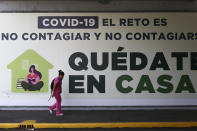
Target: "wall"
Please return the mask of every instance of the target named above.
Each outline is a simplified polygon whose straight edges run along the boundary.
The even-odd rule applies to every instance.
[[[131,0],[113,0],[105,1],[99,0],[101,1],[91,0],[59,0],[55,1],[51,0],[0,0],[0,11],[3,12],[152,12],[156,12],[160,11],[164,12],[179,11],[191,12],[197,10],[197,5],[196,1],[192,0]],[[13,46],[9,44],[8,47],[12,49],[10,51],[14,52],[13,54],[9,53],[9,59],[3,58],[7,63],[2,63],[7,69],[7,64],[13,60],[28,49],[31,48],[35,50],[39,53],[45,58],[50,57],[49,60],[51,59],[56,66],[50,71],[49,84],[53,77],[56,76],[57,70],[60,68],[64,68],[65,63],[60,60],[56,59],[53,55],[49,54],[46,49],[43,53],[42,51],[44,43],[41,47],[39,46],[34,47],[33,41],[30,45],[28,45],[18,42],[19,46]],[[28,105],[26,99],[28,99],[28,95],[24,97],[24,94],[16,94],[12,95],[14,94],[10,91],[12,84],[10,80],[8,81],[4,81],[5,85],[7,85],[7,89],[3,91],[1,96],[3,96],[6,102],[6,98],[8,101],[7,103],[1,101],[1,105],[8,106],[17,105],[29,106],[34,105],[47,105],[50,103],[45,103],[50,94],[50,91],[46,94],[41,96],[42,98],[42,102],[37,104],[37,98],[36,100],[31,96],[40,96],[40,93],[31,95],[30,99],[33,102]],[[100,105],[98,106],[107,105],[111,102],[109,101],[102,105],[102,101],[97,103],[95,101],[91,101],[85,103],[79,99],[79,104],[77,104],[77,101],[74,102],[70,101],[71,102],[65,101],[63,105],[87,105],[87,106],[92,105]],[[119,102],[114,101],[113,105],[123,105],[127,106],[132,105],[140,105],[140,103],[133,102],[132,104],[127,104],[120,100]],[[195,101],[188,99],[179,103],[181,105],[196,105]],[[10,79],[11,77],[11,71],[7,70],[4,70],[3,73],[7,74]],[[106,48],[106,52],[108,48],[111,51],[116,51],[119,44],[111,49],[110,47]],[[73,50],[71,50],[70,54],[81,49],[76,46]],[[188,51],[195,51],[196,48],[192,48],[192,46],[188,46]],[[57,47],[55,52],[63,52],[65,48],[60,48],[60,51]],[[163,102],[165,103],[159,105],[174,105],[174,102],[167,103]],[[48,48],[50,52],[56,47],[53,45]],[[15,20],[11,18],[9,22],[14,27],[13,21]],[[158,105],[158,103],[152,104],[147,104],[144,101],[143,105]],[[193,76],[191,81],[194,81],[195,75],[190,72]],[[34,26],[28,31],[34,30],[33,27],[36,27],[35,23],[33,23]],[[184,50],[185,46],[181,46],[179,50]],[[9,28],[4,30],[7,31],[13,31]],[[36,18],[29,16],[30,20]],[[14,98],[19,98],[17,103]],[[20,26],[16,29],[20,32]],[[91,50],[87,50],[88,54],[89,54]],[[178,81],[178,77],[176,73],[177,79],[174,81]],[[68,77],[66,77],[66,82],[68,82]],[[6,77],[1,76],[3,80]],[[65,56],[64,53],[59,55]],[[28,18],[28,14],[26,14],[27,20]],[[63,43],[60,47],[64,47]],[[170,50],[166,49],[165,51],[167,52]],[[68,85],[68,83],[64,83],[64,85]],[[132,101],[128,100],[127,102],[129,103]],[[23,49],[23,44],[26,46]],[[49,90],[44,90],[45,93]],[[189,72],[187,69],[185,73]],[[2,26],[3,29],[6,26]],[[191,95],[190,97],[196,97]],[[24,101],[20,103],[20,100]],[[65,94],[65,99],[67,99],[66,96]],[[92,47],[93,50],[96,49]],[[118,95],[116,93],[115,97]],[[28,29],[28,26],[25,28]],[[44,80],[47,81],[47,78]],[[126,96],[129,98],[129,95]],[[21,20],[23,19],[21,16]],[[18,22],[20,23],[20,19]],[[5,45],[3,45],[6,49]],[[4,53],[3,51],[0,53]],[[60,65],[59,67],[56,65]],[[6,21],[3,22],[6,23]],[[195,30],[195,28],[192,29]],[[193,45],[193,43],[190,44]]]

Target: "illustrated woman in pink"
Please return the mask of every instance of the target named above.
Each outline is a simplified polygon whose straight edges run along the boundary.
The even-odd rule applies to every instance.
[[[29,69],[29,73],[31,73],[27,75],[26,80],[21,83],[21,84],[25,91],[38,91],[43,87],[44,83],[41,81],[42,75],[39,71],[36,70],[35,65],[31,65]]]
[[[61,70],[57,71],[59,72],[58,78],[57,76],[54,80],[54,83],[52,93],[52,97],[54,96],[56,100],[56,102],[53,106],[52,105],[49,109],[50,114],[52,114],[53,111],[56,107],[56,116],[63,116],[63,114],[61,110],[61,102],[62,98],[61,100],[62,86],[62,81],[64,77],[64,72]]]

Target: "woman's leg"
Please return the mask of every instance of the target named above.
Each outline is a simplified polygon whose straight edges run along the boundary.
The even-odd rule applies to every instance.
[[[60,114],[61,112],[61,97],[59,93],[55,93],[54,95],[56,100],[56,103],[50,107],[50,110],[54,110],[56,107],[56,114]]]
[[[30,91],[35,91],[39,90],[43,87],[44,83],[41,81],[31,87]]]
[[[30,84],[24,81],[23,80],[21,84],[24,89],[25,90],[29,90],[30,88]]]
[[[56,103],[50,107],[50,110],[54,110],[55,109],[57,104],[56,105],[57,101],[56,99]]]
[[[56,101],[56,114],[60,114],[61,112],[61,96],[62,95],[59,94],[55,95]]]
[[[57,108],[57,102],[58,104],[57,96],[56,92],[54,95],[56,100],[55,104],[53,104],[50,108],[50,110],[54,110],[56,108]],[[57,109],[56,109],[56,110],[57,110]]]

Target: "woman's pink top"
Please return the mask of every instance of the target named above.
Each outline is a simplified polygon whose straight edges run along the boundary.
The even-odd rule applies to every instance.
[[[59,95],[62,91],[62,81],[63,80],[59,79],[59,77],[56,77],[54,81],[54,85],[56,85],[54,92],[55,93],[59,93]]]

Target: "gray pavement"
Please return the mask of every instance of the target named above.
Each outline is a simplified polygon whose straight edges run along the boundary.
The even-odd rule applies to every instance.
[[[53,115],[49,114],[48,110],[14,110],[0,110],[0,123],[19,123],[25,120],[36,120],[37,123],[59,123],[92,122],[184,122],[197,121],[197,110],[64,110],[63,112],[65,115],[61,117],[55,117],[55,111]],[[69,131],[103,131],[197,131],[197,128],[145,128],[147,129],[141,128],[136,128],[106,129],[98,128],[96,129],[37,129],[35,130],[42,131],[64,131],[62,130]],[[25,129],[0,129],[0,131],[20,131]]]
[[[197,110],[65,110],[63,111],[64,115],[65,116],[59,117],[55,117],[55,111],[53,115],[49,114],[48,110],[23,111],[15,110],[0,110],[0,123],[19,123],[25,120],[36,120],[37,123],[57,123],[88,122],[180,122],[197,121]]]

